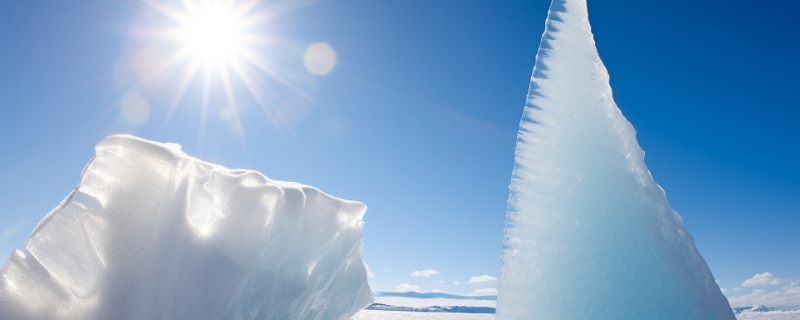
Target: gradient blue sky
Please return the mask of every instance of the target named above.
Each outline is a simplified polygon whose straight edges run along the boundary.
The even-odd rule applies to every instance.
[[[36,223],[77,185],[82,166],[93,156],[93,146],[107,134],[127,132],[153,140],[181,143],[188,154],[231,167],[257,169],[272,178],[311,184],[332,195],[367,203],[363,258],[375,275],[370,280],[373,290],[388,291],[405,282],[424,291],[437,289],[460,294],[497,286],[495,281],[464,285],[474,276],[498,276],[503,225],[517,129],[549,1],[423,1],[321,0],[284,11],[257,31],[286,39],[283,45],[264,51],[280,64],[281,73],[312,99],[305,98],[276,81],[266,81],[275,93],[270,106],[282,121],[269,120],[240,86],[236,86],[243,117],[244,140],[233,130],[224,110],[227,106],[218,82],[212,86],[207,126],[200,139],[201,81],[193,81],[170,122],[164,123],[170,103],[167,90],[161,87],[135,89],[153,109],[146,122],[137,125],[121,116],[120,101],[133,90],[131,79],[136,74],[137,29],[156,20],[138,0],[0,1],[0,255],[21,247]],[[757,273],[769,272],[780,280],[778,285],[758,287],[769,292],[800,278],[800,141],[798,86],[800,70],[800,3],[793,1],[627,1],[589,0],[590,17],[601,57],[609,70],[617,104],[636,129],[649,169],[685,222],[716,278],[731,298],[753,292],[751,287],[733,291]],[[337,64],[327,76],[311,75],[303,66],[303,51],[315,42],[326,42],[337,52]],[[412,276],[412,272],[431,269],[439,272],[428,277]]]

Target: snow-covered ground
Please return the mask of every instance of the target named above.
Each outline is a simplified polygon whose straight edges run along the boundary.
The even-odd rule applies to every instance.
[[[378,303],[395,306],[404,306],[416,308],[422,308],[434,306],[456,306],[479,307],[487,307],[496,308],[496,300],[471,300],[449,299],[443,298],[423,299],[403,297],[375,297],[374,303]]]
[[[427,320],[431,319],[442,320],[493,320],[496,316],[493,314],[478,314],[456,313],[440,313],[418,312],[379,311],[377,310],[362,310],[354,316],[351,320]]]
[[[800,319],[800,310],[793,310],[791,311],[778,311],[756,312],[746,311],[736,315],[737,320],[796,320]]]
[[[415,312],[372,310],[362,310],[350,319],[353,320],[415,320],[419,319],[434,320],[495,320],[495,314],[479,313],[456,313],[434,312]],[[401,307],[426,308],[433,306],[439,306],[443,307],[452,306],[485,307],[496,308],[496,300],[474,300],[467,297],[443,298],[422,298],[390,296],[382,296],[377,293],[374,303]],[[737,320],[800,320],[800,310],[790,310],[784,309],[784,311],[776,310],[771,311],[745,311],[735,315]],[[760,307],[766,310],[766,307]]]
[[[496,316],[492,314],[475,314],[453,313],[427,313],[405,312],[388,311],[366,310],[362,310],[353,317],[352,320],[420,320],[424,319],[429,320],[493,320]],[[796,320],[800,319],[800,309],[793,311],[780,311],[758,312],[746,312],[736,315],[736,320]]]

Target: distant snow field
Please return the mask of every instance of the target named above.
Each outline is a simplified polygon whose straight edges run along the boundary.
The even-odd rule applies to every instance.
[[[451,295],[447,298],[419,298],[411,296],[385,296],[387,293],[376,293],[374,303],[400,307],[425,308],[436,306],[446,307],[451,306],[484,307],[496,308],[496,300],[478,300],[463,296]],[[434,320],[494,320],[496,315],[485,313],[458,313],[436,312],[417,312],[374,310],[362,310],[352,317],[351,320],[415,320],[419,319]],[[795,307],[785,307],[781,310],[765,311],[770,308],[760,306],[764,311],[739,311],[743,308],[733,310],[741,313],[735,314],[736,320],[800,320],[800,310]]]
[[[754,312],[746,311],[736,315],[737,320],[796,320],[800,319],[800,310],[794,310],[790,311],[776,311],[758,312]]]
[[[494,320],[496,315],[490,314],[477,314],[455,313],[427,313],[405,312],[389,311],[367,310],[362,310],[350,320],[420,320],[424,319],[429,320]],[[780,311],[758,312],[744,312],[736,315],[736,320],[796,320],[800,319],[800,310],[792,311]]]
[[[496,308],[496,300],[474,300],[464,299],[466,300],[439,298],[424,299],[401,297],[375,297],[374,303],[378,303],[395,306],[404,306],[416,308],[422,308],[434,306],[455,306],[478,307],[487,307]]]
[[[355,315],[351,320],[427,320],[431,319],[442,320],[495,320],[495,314],[479,314],[457,313],[439,313],[417,312],[382,311],[374,310],[362,310]]]

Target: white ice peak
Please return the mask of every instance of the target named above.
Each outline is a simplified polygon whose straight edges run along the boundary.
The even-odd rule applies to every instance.
[[[0,319],[347,319],[372,301],[361,253],[362,220],[366,207],[361,203],[334,198],[315,188],[295,183],[270,180],[256,171],[231,170],[187,156],[174,144],[162,144],[128,136],[111,136],[96,146],[96,155],[83,171],[79,187],[41,221],[26,244],[26,253],[16,250],[0,272]]]
[[[655,183],[644,162],[644,153],[637,143],[634,129],[621,113],[613,100],[608,73],[598,54],[588,19],[586,0],[553,0],[535,64],[518,136],[508,207],[496,319],[734,319],[730,308],[677,213],[672,210],[662,189]]]

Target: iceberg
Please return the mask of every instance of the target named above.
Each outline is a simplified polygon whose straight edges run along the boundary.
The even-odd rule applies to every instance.
[[[614,102],[608,73],[598,54],[589,22],[586,0],[553,0],[549,12],[533,72],[518,135],[507,211],[497,309],[497,320],[517,319],[735,319],[731,310],[678,214],[670,207],[663,190],[654,180],[644,163],[644,154],[635,137],[635,131]]]
[[[23,249],[14,251],[0,273],[0,319],[348,319],[373,301],[362,256],[362,219],[367,207],[363,204],[332,197],[315,188],[296,183],[270,180],[258,172],[246,170],[232,170],[187,156],[177,144],[163,144],[125,135],[104,138],[95,148],[96,154],[83,171],[79,186],[39,223]]]

